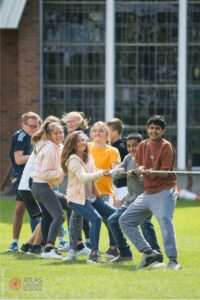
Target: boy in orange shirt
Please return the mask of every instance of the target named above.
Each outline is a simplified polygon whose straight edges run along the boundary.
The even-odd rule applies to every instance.
[[[138,174],[144,176],[144,193],[137,197],[131,209],[129,209],[120,217],[119,222],[122,229],[127,236],[133,243],[138,250],[139,251],[144,253],[139,267],[146,267],[155,262],[160,262],[160,254],[155,249],[154,251],[141,234],[139,230],[138,226],[151,212],[155,216],[160,226],[166,254],[169,258],[168,269],[180,269],[181,267],[177,260],[177,253],[176,240],[173,222],[173,215],[176,203],[177,194],[176,189],[176,174],[154,174],[148,173],[148,170],[173,170],[176,157],[176,153],[171,143],[163,138],[162,137],[164,134],[166,125],[165,118],[162,116],[155,115],[150,118],[147,123],[147,130],[149,138],[141,142],[138,147],[135,158]]]

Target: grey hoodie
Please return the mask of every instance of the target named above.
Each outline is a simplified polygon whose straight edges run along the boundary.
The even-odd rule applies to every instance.
[[[122,201],[124,207],[128,207],[130,203],[131,203],[135,200],[138,195],[143,193],[144,192],[143,177],[135,175],[128,176],[129,175],[117,175],[115,171],[112,176],[114,180],[115,179],[122,178],[122,177],[127,176],[127,181],[128,194],[124,197]],[[134,158],[131,154],[128,154],[124,159],[120,166],[119,166],[114,170],[122,169],[126,172],[131,170],[135,170],[136,168],[136,166]]]

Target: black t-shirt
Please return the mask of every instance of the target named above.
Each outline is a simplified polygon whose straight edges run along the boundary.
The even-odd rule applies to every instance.
[[[33,147],[31,143],[31,137],[22,129],[21,129],[14,133],[11,144],[10,149],[10,157],[12,164],[12,177],[18,178],[22,176],[23,170],[25,166],[25,164],[19,165],[16,164],[14,156],[14,152],[19,151],[23,151],[23,154],[26,155],[30,155],[32,151]]]
[[[126,138],[122,138],[118,140],[112,144],[112,146],[118,149],[121,157],[121,161],[123,161],[124,157],[128,154],[126,142]],[[114,180],[114,182],[115,186],[119,188],[122,187],[127,186],[127,182],[126,178],[121,178],[123,179],[118,179]]]

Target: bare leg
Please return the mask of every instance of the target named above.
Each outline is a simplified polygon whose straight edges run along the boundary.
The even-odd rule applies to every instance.
[[[25,211],[25,207],[24,202],[20,201],[16,201],[16,205],[13,219],[13,239],[19,239],[19,237],[22,225],[24,213]]]

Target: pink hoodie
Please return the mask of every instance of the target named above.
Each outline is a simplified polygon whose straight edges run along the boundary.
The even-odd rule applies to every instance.
[[[36,147],[36,154],[37,152],[35,163],[35,168],[33,174],[32,173],[33,182],[42,183],[48,183],[52,189],[63,181],[64,174],[61,167],[61,155],[63,146],[62,144],[58,145],[49,140],[47,141],[41,141]]]

